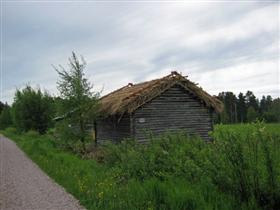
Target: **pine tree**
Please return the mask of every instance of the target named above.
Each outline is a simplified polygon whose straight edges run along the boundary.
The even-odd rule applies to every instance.
[[[267,111],[268,108],[267,105],[266,97],[264,96],[262,96],[262,98],[260,102],[260,113],[262,114]]]
[[[246,108],[245,95],[244,97],[243,93],[240,92],[238,96],[237,105],[238,118],[238,122],[246,122]]]
[[[247,91],[246,96],[246,104],[248,108],[251,107],[253,107],[255,111],[258,111],[259,108],[258,101],[252,91]]]

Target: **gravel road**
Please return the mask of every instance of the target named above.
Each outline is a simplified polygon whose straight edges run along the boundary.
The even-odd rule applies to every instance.
[[[74,197],[66,192],[62,187],[57,184],[52,180],[35,164],[18,148],[16,144],[4,136],[0,136],[0,209],[3,210],[71,210],[84,209]]]

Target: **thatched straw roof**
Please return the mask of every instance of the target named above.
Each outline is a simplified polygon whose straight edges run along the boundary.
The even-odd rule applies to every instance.
[[[189,80],[185,77],[175,71],[168,75],[162,78],[149,81],[137,84],[134,85],[130,83],[126,86],[123,87],[104,96],[100,100],[101,104],[100,109],[101,112],[107,115],[116,115],[114,114],[122,115],[125,113],[131,113],[149,101],[158,96],[165,91],[174,85],[177,84],[181,86],[197,98],[203,104],[207,107],[212,108],[217,112],[221,112],[223,109],[223,105],[221,101],[205,92],[202,88],[199,87],[194,83]]]

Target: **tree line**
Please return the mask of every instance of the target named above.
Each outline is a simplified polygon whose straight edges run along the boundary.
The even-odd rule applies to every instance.
[[[66,86],[65,82],[59,83],[63,93],[61,96],[56,97],[52,96],[47,92],[43,91],[39,88],[33,88],[29,85],[26,85],[22,90],[16,90],[13,102],[11,106],[6,103],[5,104],[0,101],[0,129],[4,129],[8,127],[14,126],[21,132],[31,130],[35,130],[41,133],[45,133],[50,128],[54,127],[55,122],[53,119],[57,116],[62,115],[73,110],[83,103],[83,107],[76,116],[73,116],[78,124],[81,130],[85,130],[85,124],[83,115],[93,115],[90,111],[90,107],[86,106],[91,103],[93,94],[89,93],[83,94],[78,92],[76,93],[68,93],[74,89],[65,90],[62,88]],[[269,123],[276,122],[280,122],[280,98],[273,99],[270,95],[264,96],[260,99],[257,98],[252,91],[248,91],[244,94],[240,92],[237,97],[233,92],[223,92],[219,93],[218,98],[223,102],[224,106],[223,112],[216,115],[214,119],[215,123],[220,123],[227,124],[252,122],[258,119]],[[62,73],[63,77],[67,77],[66,71]],[[71,98],[72,94],[78,97]],[[88,88],[90,88],[90,84],[87,84]],[[72,77],[68,75],[70,79]],[[85,138],[81,136],[82,139]]]
[[[247,91],[245,94],[241,92],[237,96],[232,92],[222,92],[218,94],[218,99],[222,101],[224,105],[224,109],[222,113],[217,114],[214,119],[215,123],[222,123],[226,124],[235,123],[241,123],[252,122],[257,120],[263,120],[269,123],[276,122],[280,122],[280,98],[273,99],[270,95],[264,96],[260,99],[256,98],[256,97],[252,91]]]
[[[87,138],[89,135],[87,131],[87,124],[93,122],[96,116],[97,104],[99,93],[92,91],[93,87],[86,77],[85,72],[86,63],[82,56],[79,59],[73,51],[71,58],[70,56],[68,65],[69,64],[67,69],[60,65],[59,67],[53,67],[58,74],[57,88],[59,91],[59,96],[53,96],[39,88],[33,88],[29,85],[27,85],[21,89],[17,89],[15,93],[13,102],[11,105],[0,103],[0,129],[5,129],[9,127],[15,127],[17,132],[26,132],[31,130],[43,134],[55,128],[55,136],[58,143],[63,146],[71,149],[79,147],[73,144],[80,144],[80,148],[84,151]]]
[[[88,135],[86,131],[88,124],[93,124],[98,114],[96,111],[98,104],[99,92],[94,92],[92,84],[88,80],[85,75],[85,71],[86,63],[82,56],[79,59],[74,52],[69,59],[68,68],[61,66],[54,68],[58,74],[57,88],[60,92],[59,96],[53,96],[39,88],[33,88],[28,84],[22,89],[17,89],[14,96],[14,100],[11,106],[5,103],[0,102],[0,129],[4,129],[11,126],[16,128],[18,132],[26,132],[30,130],[36,131],[42,134],[46,133],[50,129],[55,127],[59,138],[62,143],[69,146],[73,143],[81,142],[83,149]],[[215,115],[214,123],[241,123],[252,122],[258,119],[268,122],[280,122],[280,98],[272,99],[271,95],[264,96],[260,99],[256,98],[252,91],[248,91],[244,94],[240,92],[238,96],[231,92],[225,92],[219,93],[218,97],[224,104],[224,110],[222,113]]]

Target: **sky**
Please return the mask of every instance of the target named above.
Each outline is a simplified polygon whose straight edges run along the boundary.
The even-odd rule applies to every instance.
[[[86,76],[93,85],[95,91],[101,91],[101,96],[130,83],[136,83],[162,77],[175,70],[197,83],[210,94],[215,95],[223,91],[231,91],[236,94],[250,90],[259,98],[263,95],[270,95],[274,98],[280,97],[280,16],[280,3],[276,1],[177,1],[170,2],[166,1],[108,1],[104,2],[96,1],[12,1],[1,1],[1,101],[12,103],[15,90],[22,88],[27,84],[45,89],[52,95],[58,95],[57,86],[58,76],[53,66],[61,65],[67,68],[67,63],[72,51],[84,57],[87,63]]]

